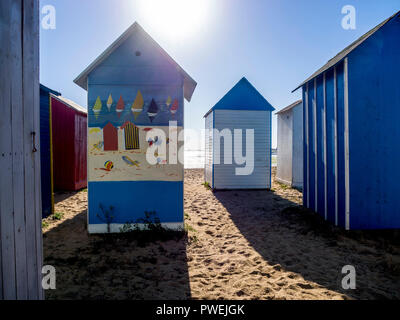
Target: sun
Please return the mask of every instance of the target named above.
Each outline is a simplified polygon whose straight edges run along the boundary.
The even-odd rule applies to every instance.
[[[211,0],[140,0],[137,7],[141,10],[140,15],[149,24],[159,32],[167,36],[180,39],[189,37],[204,28],[210,8],[209,4]]]

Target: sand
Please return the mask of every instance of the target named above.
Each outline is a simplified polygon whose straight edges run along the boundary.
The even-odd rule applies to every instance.
[[[214,193],[203,186],[203,170],[185,170],[185,218],[188,232],[171,239],[154,241],[144,243],[120,236],[114,237],[89,236],[86,231],[87,192],[57,194],[56,199],[56,212],[64,214],[61,220],[47,219],[44,231],[44,250],[45,264],[55,265],[57,272],[57,290],[46,291],[46,299],[400,299],[400,238],[398,232],[348,232],[332,227],[317,216],[301,208],[302,194],[296,190],[281,185],[273,181],[272,191],[218,191]],[[341,270],[344,265],[353,265],[357,271],[356,290],[344,290],[341,285],[342,277]]]

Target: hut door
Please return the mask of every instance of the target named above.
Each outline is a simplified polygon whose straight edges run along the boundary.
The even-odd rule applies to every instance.
[[[139,142],[139,130],[136,126],[131,123],[127,123],[124,129],[125,133],[125,149],[128,150],[140,149]]]
[[[104,151],[117,151],[118,149],[118,129],[115,127],[110,123],[109,123],[104,127],[103,131],[104,141]]]

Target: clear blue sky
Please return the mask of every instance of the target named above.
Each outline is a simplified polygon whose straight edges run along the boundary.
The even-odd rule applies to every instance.
[[[195,13],[189,11],[182,20],[169,16],[168,11],[152,13],[148,10],[143,10],[143,0],[41,0],[41,6],[52,4],[56,10],[56,30],[40,30],[41,82],[87,108],[86,92],[73,83],[73,79],[83,70],[135,21],[139,22],[144,28],[199,84],[191,102],[186,104],[185,123],[186,128],[202,129],[204,125],[203,115],[244,75],[278,111],[282,108],[300,98],[300,91],[292,94],[292,90],[312,73],[354,40],[400,9],[400,0],[336,0],[202,0],[208,2],[200,21]],[[341,25],[342,15],[341,10],[344,5],[353,5],[356,9],[356,30],[344,30]],[[273,147],[276,147],[276,117],[273,115]],[[186,32],[173,36],[181,20]],[[192,20],[196,22],[196,28],[189,25]]]

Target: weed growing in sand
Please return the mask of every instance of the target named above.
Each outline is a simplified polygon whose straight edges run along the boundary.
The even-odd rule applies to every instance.
[[[64,213],[60,212],[56,212],[51,216],[52,220],[56,220],[60,221],[61,220],[64,218]]]
[[[206,189],[211,190],[211,186],[210,186],[209,182],[205,182],[202,184]]]
[[[42,223],[42,229],[47,229],[45,228],[49,227],[50,224],[46,221],[43,220]]]
[[[102,212],[102,215],[98,214],[96,215],[102,222],[107,224],[107,233],[111,233],[111,224],[114,219],[114,213],[113,215],[114,209],[113,205],[108,208],[110,209],[105,209],[103,205],[101,203],[99,206]]]
[[[189,232],[197,232],[197,230],[196,230],[190,225],[186,223],[185,224],[185,231],[187,232],[191,231]]]
[[[185,211],[184,216],[185,220],[190,220],[190,218],[189,213],[188,215]]]
[[[83,189],[79,192],[86,192],[87,194],[88,190],[87,188]]]

